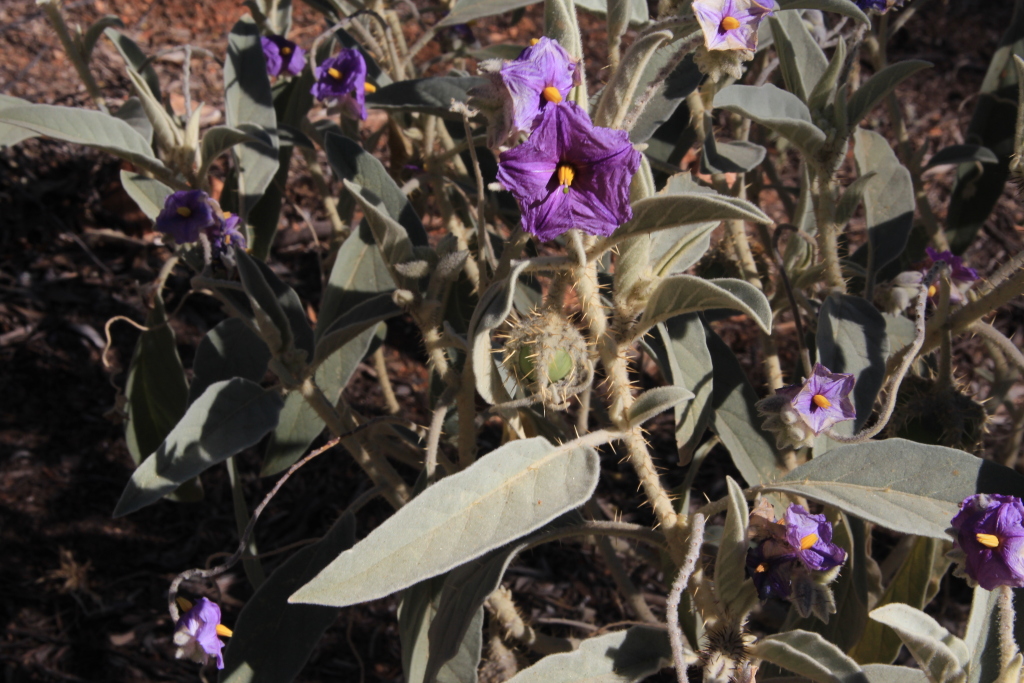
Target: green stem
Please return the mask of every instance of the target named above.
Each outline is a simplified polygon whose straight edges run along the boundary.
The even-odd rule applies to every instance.
[[[93,101],[102,112],[109,114],[104,98],[76,42],[71,38],[59,6],[59,0],[47,0],[41,3],[60,41],[65,52],[72,63]]]
[[[837,201],[836,181],[823,169],[818,169],[815,180],[813,197],[817,222],[819,251],[823,261],[826,283],[829,288],[840,293],[846,293],[846,288],[841,269],[838,250],[838,239],[839,227],[835,221],[835,209]]]

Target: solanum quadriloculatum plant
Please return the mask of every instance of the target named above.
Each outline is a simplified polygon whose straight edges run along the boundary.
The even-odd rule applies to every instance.
[[[292,40],[290,5],[257,0],[229,34],[224,67],[226,124],[205,129],[187,93],[185,115],[168,114],[157,75],[137,59],[131,38],[109,27],[147,124],[114,115],[89,67],[91,43],[67,30],[57,2],[42,2],[99,112],[2,100],[3,134],[85,141],[126,160],[122,183],[163,236],[168,258],[147,297],[152,306],[126,381],[127,441],[138,465],[114,513],[120,516],[197,489],[195,478],[224,462],[232,472],[236,512],[248,510],[234,455],[259,448],[264,476],[283,475],[249,520],[235,553],[221,566],[181,571],[168,590],[178,656],[216,665],[234,680],[292,680],[335,615],[314,618],[301,604],[343,607],[397,594],[402,642],[406,681],[475,680],[483,657],[499,661],[512,645],[525,654],[516,681],[637,680],[671,665],[681,680],[748,681],[775,667],[815,682],[864,677],[884,683],[1018,680],[1023,660],[1014,643],[1012,587],[1022,586],[1023,480],[1012,468],[986,458],[986,410],[958,378],[954,345],[964,335],[980,335],[996,360],[989,405],[1007,404],[1024,356],[986,317],[1024,292],[1021,254],[981,277],[963,255],[972,235],[952,206],[943,225],[924,190],[920,153],[904,138],[898,152],[864,121],[880,103],[898,132],[904,124],[897,93],[926,62],[887,63],[886,42],[902,2],[667,0],[656,15],[622,0],[602,4],[610,64],[588,63],[576,14],[592,4],[545,0],[545,32],[519,53],[479,63],[477,76],[443,67],[469,65],[462,51],[426,60],[419,51],[454,30],[460,47],[476,41],[465,21],[505,11],[502,3],[456,2],[422,11],[420,28],[404,31],[407,4],[384,2],[367,9],[314,2],[326,14],[325,31],[307,45]],[[570,538],[595,539],[633,623],[578,642],[541,632],[501,582],[505,569],[520,550]],[[266,502],[309,460],[331,450],[358,463],[370,483],[323,539],[266,575],[251,536]],[[328,271],[314,326],[310,306],[267,265],[295,151],[333,229],[323,258]],[[194,291],[218,299],[226,315],[196,351],[187,406],[143,380],[156,368],[188,384],[173,344],[150,343],[171,331],[160,291],[171,272],[189,273]],[[431,415],[415,424],[394,399],[381,342],[390,319],[411,319],[422,338],[432,390],[422,398]],[[949,633],[922,610],[947,569],[947,549],[958,573],[977,586],[966,641]],[[220,608],[207,598],[179,603],[179,592],[200,593],[240,561],[255,588],[224,651]],[[620,457],[640,492],[628,524],[592,501],[600,478]],[[342,391],[363,358],[373,361],[391,416],[372,419]],[[754,387],[719,332],[724,318],[757,343],[762,381]],[[800,178],[796,199],[764,212],[766,177],[778,192],[782,147],[795,152],[787,177]],[[350,532],[363,504],[379,496],[396,512],[359,542]],[[647,563],[660,574],[666,609],[634,584],[629,569]],[[989,149],[968,146],[941,153],[966,167],[1003,162]],[[881,585],[871,538],[900,533]],[[692,493],[700,469],[714,468],[716,498],[703,504]],[[643,426],[664,413],[654,428],[675,434],[676,449],[652,449]],[[992,73],[1024,72],[1005,49],[996,53]],[[898,658],[901,639],[922,670],[887,666]],[[709,277],[704,256],[714,239],[719,277]],[[1024,130],[1013,130],[1005,145],[1024,154]],[[678,164],[694,146],[702,161],[690,171]],[[744,485],[723,475],[726,457]],[[374,154],[386,139],[387,165]],[[493,645],[480,654],[484,627]]]

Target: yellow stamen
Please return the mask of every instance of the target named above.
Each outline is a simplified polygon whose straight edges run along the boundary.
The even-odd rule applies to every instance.
[[[232,215],[232,213],[228,211],[224,211],[223,210],[222,215],[224,219],[229,219]]]
[[[740,27],[740,22],[735,18],[731,16],[727,16],[722,19],[720,26],[723,31],[733,30]]]
[[[564,187],[564,190],[567,194],[575,176],[575,169],[569,164],[563,162],[558,164],[556,171],[559,185]]]
[[[535,38],[534,38],[530,40],[530,44],[531,46],[535,46],[539,43],[539,39]]]
[[[371,83],[365,81],[364,86],[364,92],[371,94],[377,92],[377,87]]]
[[[815,394],[812,398],[813,403],[818,407],[824,409],[830,408],[832,404],[826,397],[820,394]]]
[[[176,602],[181,610],[186,611],[186,612],[192,609],[193,606],[191,602],[186,599],[182,597],[177,597]]]
[[[181,216],[186,218],[190,217],[192,213],[191,209],[185,206],[177,207],[176,212]]]
[[[290,47],[285,46],[280,49],[280,53],[283,55],[289,55],[292,51]]]
[[[984,546],[990,548],[998,548],[1000,544],[999,538],[997,536],[990,534],[977,533],[976,536],[977,541]]]
[[[819,538],[817,534],[811,533],[801,538],[800,542],[800,546],[801,550],[806,550],[812,547],[816,543],[818,542]]]
[[[764,563],[760,563],[755,569],[756,574],[757,573],[763,573],[767,571],[767,567]]]
[[[328,75],[333,78],[337,80],[342,79],[342,72],[334,67],[332,67],[327,70]]]
[[[553,86],[547,86],[542,91],[542,96],[549,102],[557,104],[563,102],[563,97],[557,88]]]
[[[217,624],[216,628],[216,632],[218,636],[225,637],[232,637],[233,633],[232,630],[222,624]]]
[[[936,286],[931,284],[928,288],[928,296],[930,297],[934,297],[938,291]]]

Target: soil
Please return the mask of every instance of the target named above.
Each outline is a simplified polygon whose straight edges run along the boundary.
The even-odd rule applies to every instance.
[[[215,562],[238,543],[228,478],[222,467],[203,475],[206,499],[196,506],[161,502],[125,518],[110,515],[134,467],[124,442],[118,397],[139,331],[122,321],[110,325],[111,348],[104,354],[107,321],[119,315],[141,323],[147,315],[141,292],[170,253],[118,184],[119,162],[103,154],[51,141],[34,140],[0,151],[0,617],[3,627],[0,655],[6,682],[75,681],[117,682],[195,680],[197,665],[175,660],[165,600],[168,583],[179,571]],[[950,1],[929,3],[899,32],[890,59],[925,58],[936,64],[899,89],[913,142],[932,151],[961,141],[982,77],[1009,15],[1011,3],[985,3],[986,9]],[[569,543],[532,551],[518,561],[507,577],[527,618],[554,635],[584,637],[588,628],[636,618],[617,598],[608,568],[593,547]],[[32,0],[6,0],[0,9],[0,93],[43,103],[90,107],[87,95],[41,11]],[[187,1],[81,0],[65,6],[70,22],[85,26],[106,13],[120,16],[128,32],[149,54],[187,42],[221,57],[229,27],[247,10],[228,0]],[[313,462],[289,482],[264,514],[255,539],[264,553],[320,536],[367,483],[358,468],[340,450]],[[298,680],[401,680],[394,597],[342,610]],[[325,246],[313,243],[299,207],[321,228],[326,218],[307,182],[298,181],[282,226],[272,265],[314,310],[319,299],[318,254]],[[410,330],[394,326],[384,346],[387,366],[406,417],[425,425],[426,371]],[[968,255],[969,263],[987,275],[1024,245],[1024,212],[1010,187]],[[171,277],[167,301],[184,366],[189,368],[198,340],[224,316],[213,299],[189,295],[185,277]],[[651,522],[630,470],[609,452],[598,492],[602,507],[628,521]],[[535,5],[513,23],[507,17],[478,23],[474,29],[481,42],[524,41],[538,34],[543,14]],[[718,327],[756,383],[762,387],[758,338],[748,323],[732,318]],[[194,588],[221,602],[229,626],[252,591],[240,567],[212,586]],[[128,82],[112,46],[101,40],[95,58],[103,92],[114,104],[129,96]],[[351,404],[366,416],[384,414],[385,404],[371,367],[363,364],[345,393]],[[213,123],[222,108],[220,65],[211,59],[193,64],[193,98],[209,104]],[[959,345],[958,373],[968,391],[985,398],[985,349],[968,339]],[[651,424],[651,441],[668,485],[679,485],[686,470],[676,467],[671,429],[663,418]],[[666,585],[657,564],[628,567],[658,614],[663,612]],[[255,449],[240,456],[243,487],[252,507],[274,482],[258,479],[259,457]],[[724,494],[724,474],[736,475],[723,452],[717,452],[696,483],[711,498]],[[319,14],[298,3],[293,38],[307,46],[325,26]],[[600,23],[591,20],[587,35],[590,77],[599,82],[606,40]],[[933,609],[957,629],[963,626],[963,590],[946,591]],[[155,62],[166,92],[181,92],[180,52]],[[928,175],[928,196],[941,217],[952,183],[951,171]],[[996,325],[1008,335],[1024,334],[1024,307],[1017,301],[1000,312]],[[1011,429],[1005,407],[995,416],[983,450],[997,454]],[[379,500],[360,513],[360,538],[390,514]],[[868,124],[890,135],[885,110],[879,107]],[[637,381],[651,387],[658,381],[648,362]],[[792,158],[778,163],[792,182]],[[288,554],[265,559],[269,571]],[[292,172],[300,180],[305,170],[297,160]]]

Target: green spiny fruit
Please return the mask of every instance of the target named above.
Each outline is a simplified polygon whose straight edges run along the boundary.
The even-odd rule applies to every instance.
[[[564,409],[569,398],[591,380],[592,366],[586,340],[577,328],[556,311],[535,311],[513,323],[507,339],[504,363],[528,392],[538,397],[547,406],[557,409]],[[538,372],[539,367],[545,371]]]
[[[922,443],[946,446],[972,452],[977,451],[985,434],[988,417],[984,407],[953,385],[938,390],[933,379],[909,376],[903,382],[900,388],[896,410],[888,427],[888,436],[904,438]]]

